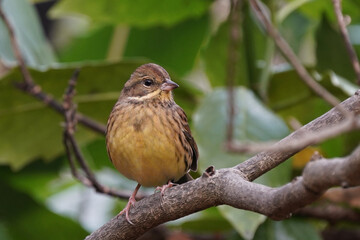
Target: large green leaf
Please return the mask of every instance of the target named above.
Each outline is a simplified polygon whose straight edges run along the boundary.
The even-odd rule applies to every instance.
[[[120,1],[104,0],[100,1],[94,0],[63,0],[52,10],[51,14],[55,17],[69,14],[82,14],[86,15],[94,21],[115,24],[127,24],[135,26],[144,27],[159,25],[170,26],[189,18],[199,17],[206,12],[212,0],[173,0],[169,1],[165,0],[124,0]]]
[[[50,46],[47,42],[44,35],[34,8],[25,0],[5,0],[0,3],[6,16],[14,29],[17,41],[22,53],[26,60],[27,64],[33,67],[37,67],[51,64],[55,62],[54,54]],[[2,20],[0,18],[0,56],[3,61],[10,62],[14,62],[14,56],[12,50],[8,32]]]
[[[21,81],[21,76],[19,71],[13,71],[13,73],[0,81],[0,131],[2,135],[0,139],[0,164],[9,164],[14,169],[19,169],[27,163],[39,157],[45,159],[50,160],[57,154],[63,151],[62,139],[62,129],[61,124],[63,117],[48,107],[14,87],[14,81]],[[74,100],[78,105],[78,110],[100,122],[105,124],[112,107],[116,101],[123,85],[135,68],[144,63],[144,61],[134,61],[111,64],[95,64],[82,67],[76,90],[77,94]],[[74,66],[69,68],[53,69],[44,72],[32,71],[33,77],[43,90],[61,101],[63,93],[67,85],[68,79],[73,74]],[[175,91],[175,99],[189,114],[193,107],[194,100],[185,84],[175,80],[182,86]],[[80,144],[100,136],[92,131],[84,131],[80,126],[76,136]]]
[[[200,159],[199,164],[201,169],[205,169],[208,165],[213,165],[216,169],[234,166],[247,158],[249,156],[228,153],[224,149],[225,136],[228,119],[228,109],[227,90],[220,88],[214,91],[204,98],[202,103],[193,116],[194,126],[196,137],[200,152]],[[253,93],[245,88],[235,88],[235,103],[234,136],[237,141],[264,141],[282,138],[287,135],[289,131],[284,122],[269,110],[257,99]],[[266,218],[262,215],[246,211],[239,210],[226,206],[221,206],[219,209],[222,214],[244,238],[251,239],[257,228]],[[259,181],[264,184],[273,186],[286,183],[290,178],[290,168],[289,164],[283,164],[262,177]]]
[[[76,38],[71,42],[69,46],[68,46],[59,53],[59,60],[63,62],[75,62],[87,60],[104,60],[107,58],[109,47],[114,31],[114,26],[110,25],[104,25],[106,26],[101,26],[94,29],[82,36]]]
[[[125,57],[146,57],[162,64],[163,66],[172,70],[181,76],[190,71],[194,65],[195,59],[198,54],[200,47],[203,42],[208,30],[209,20],[207,15],[197,19],[191,19],[176,25],[170,28],[162,27],[155,27],[146,29],[132,28],[130,31],[124,54]]]

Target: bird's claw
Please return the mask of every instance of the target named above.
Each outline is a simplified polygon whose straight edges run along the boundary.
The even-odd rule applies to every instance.
[[[170,180],[168,183],[169,184],[166,184],[162,186],[158,186],[155,190],[156,193],[156,191],[160,191],[162,198],[164,195],[165,190],[172,187],[178,185],[174,183],[173,184]]]
[[[130,197],[126,206],[117,216],[118,219],[122,214],[126,213],[125,214],[126,220],[127,220],[129,224],[134,225],[134,223],[130,220],[129,215],[129,211],[131,207],[132,204],[133,206],[136,202],[136,200],[135,198],[138,191],[141,185],[139,184],[138,184],[133,193]]]
[[[117,216],[118,219],[122,214],[126,213],[125,214],[126,220],[127,220],[129,224],[134,225],[134,223],[130,220],[129,216],[129,212],[131,205],[134,205],[136,201],[135,199],[130,197],[128,202],[126,206]]]

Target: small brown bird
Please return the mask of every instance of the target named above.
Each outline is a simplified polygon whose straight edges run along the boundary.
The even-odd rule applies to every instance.
[[[172,90],[180,86],[171,80],[169,75],[166,70],[157,64],[149,63],[138,67],[125,84],[120,96],[111,113],[107,125],[107,131],[106,138],[108,154],[112,162],[118,171],[128,178],[137,181],[138,185],[129,200],[126,206],[119,214],[125,213],[127,221],[132,224],[129,218],[129,208],[136,202],[135,197],[141,185],[146,186],[159,186],[163,195],[165,189],[172,186],[172,181],[177,181],[190,170],[196,171],[197,167],[198,149],[190,130],[185,112],[173,101]]]

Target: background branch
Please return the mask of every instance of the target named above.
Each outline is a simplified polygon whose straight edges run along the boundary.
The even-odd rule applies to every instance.
[[[35,83],[29,71],[26,66],[25,61],[22,55],[18,44],[16,39],[14,30],[11,24],[6,16],[2,10],[2,8],[0,5],[0,16],[4,23],[9,33],[12,49],[14,53],[17,62],[20,68],[24,81],[25,82],[15,84],[18,88],[22,90],[26,93],[34,97],[45,104],[49,106],[56,111],[64,115],[64,110],[61,104],[57,101],[50,95],[42,91],[41,87]],[[101,134],[105,134],[106,127],[102,124],[98,123],[94,120],[80,113],[75,115],[79,122],[85,126]]]
[[[344,41],[345,46],[348,53],[354,70],[357,78],[357,84],[360,85],[360,67],[359,60],[355,51],[350,41],[350,40],[346,27],[346,23],[344,17],[342,13],[341,2],[340,0],[332,0],[334,8],[335,13],[340,30],[341,35]]]
[[[229,41],[228,52],[228,58],[226,70],[226,80],[228,92],[228,118],[227,131],[226,136],[227,142],[231,142],[233,140],[233,136],[235,108],[235,93],[234,88],[236,76],[236,69],[238,56],[237,51],[238,53],[238,43],[240,39],[240,12],[242,1],[237,0],[233,0],[232,3],[230,15]]]
[[[234,141],[227,144],[227,150],[231,152],[238,153],[256,153],[262,151],[276,150],[277,151],[291,151],[298,150],[302,146],[306,146],[313,145],[332,138],[344,133],[354,130],[360,129],[360,121],[359,117],[352,117],[350,118],[346,118],[338,124],[330,128],[324,128],[315,133],[307,133],[300,137],[295,141],[286,143],[278,144],[273,144],[276,142],[252,143],[234,142]]]
[[[339,105],[339,100],[318,83],[312,77],[298,59],[297,57],[286,41],[284,40],[280,34],[274,27],[266,16],[261,7],[258,3],[258,0],[249,0],[251,6],[255,14],[264,27],[268,34],[274,41],[276,45],[280,51],[293,67],[300,77],[315,93],[333,106]],[[348,115],[347,112],[340,108],[343,113]]]

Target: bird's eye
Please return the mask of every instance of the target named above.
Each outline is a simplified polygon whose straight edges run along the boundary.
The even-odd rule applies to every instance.
[[[152,85],[153,84],[153,80],[149,79],[145,79],[144,81],[144,85],[148,87]]]

